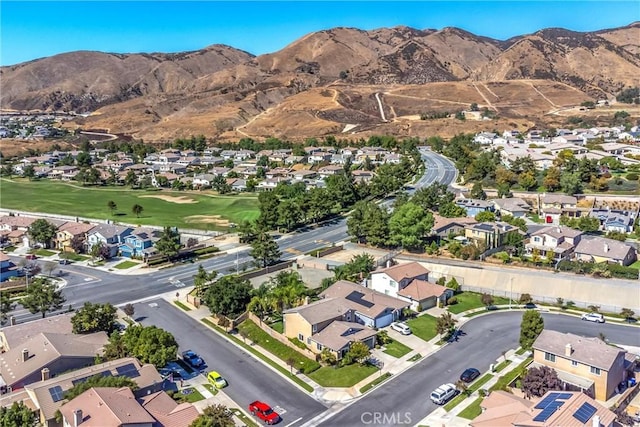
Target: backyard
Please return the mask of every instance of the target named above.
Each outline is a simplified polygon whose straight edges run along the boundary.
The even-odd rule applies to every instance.
[[[451,313],[458,314],[468,310],[484,307],[485,305],[482,303],[481,298],[482,294],[473,292],[463,292],[454,296],[457,300],[456,304],[448,306],[448,309]],[[507,298],[493,296],[493,305],[505,305],[509,304],[509,299]]]
[[[209,230],[226,229],[230,223],[239,223],[245,220],[255,220],[259,214],[257,197],[250,195],[241,195],[221,196],[211,192],[133,190],[126,187],[85,187],[75,184],[45,180],[39,181],[31,181],[20,179],[10,180],[3,178],[1,208],[37,212],[54,213],[102,220],[107,219],[130,224],[168,226]],[[143,210],[138,216],[131,212],[135,204],[142,206]],[[117,209],[111,211],[107,204],[108,200],[116,203]]]

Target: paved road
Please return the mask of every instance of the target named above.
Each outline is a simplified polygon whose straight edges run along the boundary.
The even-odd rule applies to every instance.
[[[395,420],[404,420],[405,414],[412,422],[404,424],[414,425],[438,407],[429,400],[429,393],[441,384],[449,382],[455,383],[465,368],[474,367],[482,371],[487,371],[490,364],[495,362],[501,355],[502,351],[517,348],[518,344],[522,312],[503,312],[475,318],[466,323],[462,328],[466,334],[457,342],[450,344],[402,374],[390,380],[382,387],[368,394],[336,415],[320,424],[324,426],[353,426],[370,425],[371,412],[375,411],[387,414],[388,420],[395,416]],[[596,337],[602,332],[610,342],[635,346],[640,346],[640,335],[637,328],[628,327],[606,323],[602,324],[581,321],[577,318],[559,314],[543,313],[546,329],[570,332],[580,335]],[[404,423],[396,422],[387,425],[396,425]]]
[[[208,370],[216,370],[228,380],[229,384],[225,391],[233,400],[247,410],[249,404],[255,400],[263,400],[274,408],[283,418],[281,425],[286,426],[311,418],[327,409],[323,405],[304,393],[243,350],[230,343],[192,318],[186,315],[166,301],[160,299],[134,305],[136,317],[145,325],[155,325],[172,333],[180,346],[180,351],[191,349],[198,353],[208,366]],[[149,306],[157,303],[157,307]]]
[[[244,248],[235,253],[217,256],[198,263],[185,265],[155,272],[144,276],[132,275],[126,276],[111,274],[99,270],[71,265],[59,266],[66,273],[64,277],[68,283],[63,292],[66,298],[65,309],[70,304],[75,308],[87,301],[98,303],[108,302],[118,305],[131,301],[135,301],[174,290],[178,293],[182,287],[193,285],[193,276],[201,263],[207,271],[214,270],[224,274],[235,271],[238,265],[248,265],[253,261],[249,254],[249,248]],[[277,241],[282,252],[284,260],[293,259],[300,255],[348,238],[346,223],[346,219],[340,218],[325,223],[321,226],[302,232],[297,232],[279,237]],[[448,184],[454,181],[457,173],[452,162],[444,157],[428,150],[422,150],[421,154],[426,166],[424,175],[415,183],[415,189],[431,184],[436,181]],[[40,315],[32,315],[20,307],[11,313],[19,323],[34,320]],[[19,263],[18,257],[13,261]]]

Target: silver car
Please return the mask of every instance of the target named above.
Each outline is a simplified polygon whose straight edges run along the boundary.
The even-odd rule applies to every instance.
[[[593,322],[602,323],[606,322],[602,314],[598,313],[586,313],[581,316],[581,320],[591,321]]]

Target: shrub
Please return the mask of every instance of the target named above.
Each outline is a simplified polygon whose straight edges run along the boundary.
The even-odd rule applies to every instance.
[[[455,297],[450,297],[447,301],[447,305],[454,305],[458,303],[457,297],[453,296]]]
[[[637,181],[639,177],[638,173],[632,172],[626,174],[626,179],[630,181]]]

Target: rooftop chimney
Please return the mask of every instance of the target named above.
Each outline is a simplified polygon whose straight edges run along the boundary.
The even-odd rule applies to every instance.
[[[83,419],[83,413],[81,409],[75,409],[73,413],[73,427],[77,427],[82,423]]]
[[[592,427],[601,427],[600,421],[600,417],[598,415],[594,415],[592,419]]]
[[[29,353],[28,349],[23,349],[22,352],[22,361],[25,362],[29,359]]]
[[[605,243],[604,246],[604,251],[606,254],[609,250],[609,245]]]
[[[559,234],[561,232],[561,228],[558,226],[556,230]]]
[[[567,343],[565,347],[565,356],[570,357],[572,353],[572,347],[570,343]]]
[[[41,371],[41,379],[42,381],[46,381],[46,380],[50,379],[50,373],[49,369],[45,367]]]

